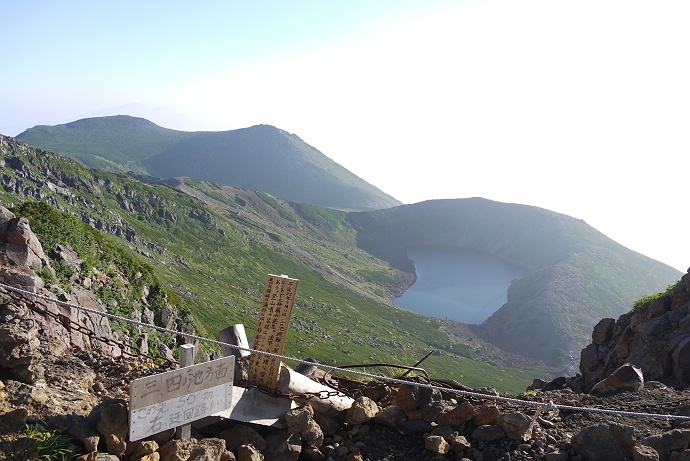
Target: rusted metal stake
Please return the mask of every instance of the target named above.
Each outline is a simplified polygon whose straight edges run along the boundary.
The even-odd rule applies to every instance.
[[[398,378],[402,378],[409,374],[413,369],[417,367],[425,360],[435,352],[435,350],[433,350],[427,354],[410,368],[410,369]]]

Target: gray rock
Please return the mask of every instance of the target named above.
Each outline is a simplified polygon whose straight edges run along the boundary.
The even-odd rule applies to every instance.
[[[649,339],[652,339],[662,333],[669,330],[671,328],[671,324],[666,316],[662,316],[664,317],[659,317],[650,319],[650,320],[639,325],[637,329],[637,333]]]
[[[342,419],[338,416],[321,413],[314,413],[314,419],[321,429],[324,434],[330,436],[335,434],[341,429],[342,423]]]
[[[544,457],[545,461],[568,461],[569,457],[568,453],[556,451],[557,452],[553,452],[545,454]]]
[[[267,446],[263,452],[265,461],[296,461],[300,456],[302,448],[301,436],[297,433],[292,434],[286,431],[279,431],[268,434],[265,438]]]
[[[674,378],[679,382],[683,383],[690,382],[690,335],[687,335],[680,343],[678,346],[674,348],[671,354],[672,362],[672,370]]]
[[[159,445],[155,441],[151,440],[147,440],[143,441],[140,441],[136,443],[132,453],[128,458],[136,460],[143,458],[143,457],[157,452]]]
[[[239,446],[237,454],[237,461],[263,461],[264,457],[257,448],[250,444],[244,444]]]
[[[651,447],[644,445],[636,445],[633,449],[633,461],[659,461],[660,459],[658,452]]]
[[[222,461],[226,451],[225,441],[217,438],[206,438],[201,440],[200,440],[192,450],[187,461]]]
[[[690,461],[690,450],[685,450],[683,451],[676,451],[672,452],[669,456],[669,461]]]
[[[326,461],[326,457],[319,448],[307,445],[302,448],[300,459],[307,461]]]
[[[419,415],[415,417],[431,422],[435,422],[438,418],[440,414],[444,411],[445,407],[442,396],[439,390],[436,389],[420,388],[420,403],[418,407]]]
[[[532,421],[530,417],[518,412],[512,412],[510,413],[502,414],[499,418],[498,424],[503,428],[508,437],[514,440],[529,440],[531,436],[530,426]]]
[[[419,405],[421,400],[419,387],[413,385],[405,384],[401,385],[396,395],[395,404],[397,407],[407,413],[408,411],[416,409]]]
[[[405,413],[394,405],[390,405],[379,412],[373,419],[375,423],[381,424],[388,427],[395,428],[403,422],[407,420]]]
[[[260,451],[263,451],[266,447],[266,442],[260,434],[251,427],[243,424],[237,424],[237,425],[229,429],[223,431],[218,434],[218,438],[225,440],[227,449],[237,454],[240,445],[245,444],[251,444]]]
[[[0,303],[0,319],[4,322],[0,323],[0,368],[6,369],[12,377],[18,381],[28,384],[33,384],[44,376],[44,371],[40,361],[40,342],[38,338],[38,325],[33,320],[29,309],[22,303]]]
[[[314,412],[312,407],[308,405],[304,405],[290,410],[285,414],[285,420],[287,424],[287,428],[290,433],[299,433],[307,429],[309,425],[309,421],[313,420]]]
[[[673,430],[665,432],[661,434],[647,437],[642,440],[642,444],[649,446],[656,450],[661,457],[669,456],[671,451],[682,451],[687,449],[690,443],[690,429],[673,429]]]
[[[397,426],[398,431],[403,435],[417,434],[431,431],[432,427],[431,423],[424,420],[414,419],[412,420],[408,420],[401,423]]]
[[[100,412],[96,426],[97,431],[99,432],[105,441],[109,453],[120,455],[125,453],[127,445],[128,423],[128,411],[125,403],[117,401],[108,401],[109,405],[103,407]]]
[[[363,396],[356,399],[351,406],[346,412],[345,421],[350,424],[362,424],[374,418],[379,413],[379,409],[375,401]]]
[[[497,425],[500,414],[499,408],[494,405],[482,405],[476,409],[476,414],[472,421],[478,426],[487,425]]]
[[[602,394],[622,389],[638,391],[644,388],[644,379],[642,371],[639,367],[629,364],[625,364],[614,371],[611,375],[594,385],[590,392],[592,394]]]
[[[613,424],[602,423],[597,425],[587,427],[571,438],[572,448],[587,461],[607,460],[608,461],[624,461],[632,459],[633,455],[634,437],[634,429],[629,426],[621,426]]]
[[[471,446],[470,442],[465,437],[456,433],[446,437],[446,441],[451,444],[451,450],[454,452],[459,452],[470,448]]]
[[[432,435],[425,438],[425,448],[430,451],[438,455],[444,455],[450,451],[451,445],[441,436]]]
[[[172,439],[160,447],[159,450],[162,459],[166,461],[184,461],[188,460],[193,448],[193,444],[191,441],[187,440]]]
[[[495,425],[486,425],[477,427],[472,433],[472,438],[479,442],[494,442],[502,439],[506,437],[506,433],[502,427]]]
[[[468,402],[463,402],[462,404],[450,410],[439,415],[438,420],[438,424],[444,425],[448,425],[456,429],[461,428],[466,423],[472,420],[477,416],[477,412],[472,404]]]
[[[299,433],[304,442],[313,447],[317,447],[322,445],[324,438],[324,434],[320,427],[315,421],[313,408],[309,405],[306,405],[289,411],[285,414],[285,418],[288,428],[288,432],[293,433]]]
[[[592,344],[598,345],[603,344],[610,340],[615,322],[615,319],[611,318],[604,318],[594,327],[592,335]]]

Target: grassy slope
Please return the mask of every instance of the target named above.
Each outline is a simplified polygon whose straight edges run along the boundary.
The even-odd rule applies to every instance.
[[[90,167],[101,169],[112,169],[116,171],[129,171],[146,172],[140,162],[191,136],[191,134],[160,127],[144,119],[121,115],[117,116],[84,119],[62,125],[33,127],[18,135],[17,139],[38,148],[74,157]]]
[[[0,191],[0,199],[6,207],[21,200],[15,191],[40,190],[44,201],[96,222],[119,223],[122,229],[135,231],[136,238],[124,243],[133,250],[146,255],[146,261],[166,283],[172,299],[194,314],[198,331],[214,339],[218,330],[234,323],[243,323],[252,334],[267,273],[284,273],[301,280],[286,353],[300,357],[312,357],[323,363],[351,364],[387,361],[411,365],[431,350],[441,351],[423,364],[434,377],[456,379],[470,386],[494,386],[503,391],[520,392],[536,376],[543,376],[543,370],[504,369],[482,361],[470,360],[471,351],[454,352],[447,336],[439,332],[439,321],[395,308],[385,302],[385,292],[400,274],[386,263],[354,246],[355,234],[341,213],[307,205],[290,204],[267,194],[234,189],[208,183],[197,183],[216,199],[213,209],[194,197],[163,185],[145,184],[127,176],[86,169],[65,158],[13,145],[12,152],[2,154],[7,163],[1,173],[19,182]],[[72,185],[73,197],[52,192],[43,181],[32,183],[32,176]],[[301,252],[293,252],[297,245],[304,245]],[[15,167],[29,176],[22,178]]]

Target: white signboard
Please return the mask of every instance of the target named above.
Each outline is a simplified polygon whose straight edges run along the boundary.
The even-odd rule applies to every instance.
[[[135,380],[130,384],[130,423],[129,440],[135,441],[172,428],[177,427],[230,408],[232,401],[232,393],[235,357],[224,357],[224,358]]]

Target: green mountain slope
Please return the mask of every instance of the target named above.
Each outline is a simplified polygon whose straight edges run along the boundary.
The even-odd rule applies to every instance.
[[[525,268],[528,274],[510,285],[507,303],[482,325],[462,328],[508,352],[539,359],[562,370],[575,363],[580,348],[587,343],[593,326],[600,318],[616,316],[628,310],[635,298],[662,290],[680,276],[678,271],[624,248],[580,220],[535,207],[474,199],[440,200],[368,212],[345,212],[302,203],[289,202],[265,192],[234,188],[216,182],[177,177],[165,181],[85,169],[68,159],[32,149],[5,137],[6,144],[2,177],[3,201],[40,200],[69,211],[95,227],[125,238],[132,249],[147,259],[196,318],[199,330],[212,336],[221,328],[240,321],[252,329],[266,273],[283,273],[301,280],[299,303],[289,350],[297,355],[354,363],[373,360],[413,363],[432,348],[441,351],[427,365],[469,383],[498,386],[484,378],[501,376],[506,386],[518,386],[536,376],[511,368],[504,371],[488,362],[484,344],[461,342],[452,333],[460,326],[421,316],[394,307],[391,302],[415,281],[414,268],[406,253],[411,248],[473,248]]]
[[[142,173],[146,172],[141,162],[192,136],[193,134],[160,127],[149,121],[141,118],[120,115],[116,116],[84,119],[61,125],[52,126],[42,125],[31,128],[18,135],[17,139],[35,147],[75,158],[89,167],[100,169],[126,172],[131,171]]]
[[[411,248],[459,249],[470,247],[526,268],[528,275],[512,283],[508,292],[508,302],[481,325],[473,328],[480,336],[503,349],[540,359],[551,366],[574,365],[580,350],[588,344],[593,326],[603,317],[615,317],[629,310],[633,301],[645,294],[661,291],[680,277],[681,273],[666,265],[634,252],[613,241],[581,220],[532,206],[496,202],[479,198],[455,200],[437,200],[372,212],[350,213],[348,219],[358,231],[358,246],[405,272],[415,270],[406,253]]]
[[[388,293],[409,282],[407,275],[358,247],[356,231],[347,221],[347,213],[305,204],[290,203],[263,192],[255,192],[197,180],[174,180],[164,183],[140,181],[131,176],[87,169],[68,158],[34,149],[7,137],[0,137],[0,201],[8,207],[21,202],[39,201],[69,212],[98,229],[116,236],[164,281],[169,300],[181,310],[193,313],[196,331],[213,339],[221,328],[237,323],[244,323],[250,336],[255,327],[267,273],[283,273],[300,280],[300,287],[288,337],[286,354],[299,357],[312,357],[321,362],[340,365],[379,362],[411,365],[432,350],[438,351],[423,364],[433,376],[458,380],[471,387],[494,386],[503,391],[520,392],[537,376],[544,376],[547,370],[500,367],[478,356],[472,348],[457,346],[443,330],[439,321],[396,308],[386,299]]]
[[[285,199],[345,210],[368,210],[399,206],[400,202],[358,177],[294,135],[271,126],[263,125],[223,132],[184,132],[162,128],[144,119],[121,115],[117,116],[85,119],[63,125],[34,127],[18,135],[18,139],[34,147],[74,157],[89,167],[122,172],[132,171],[162,178],[179,177],[194,177],[246,189],[263,190]]]

